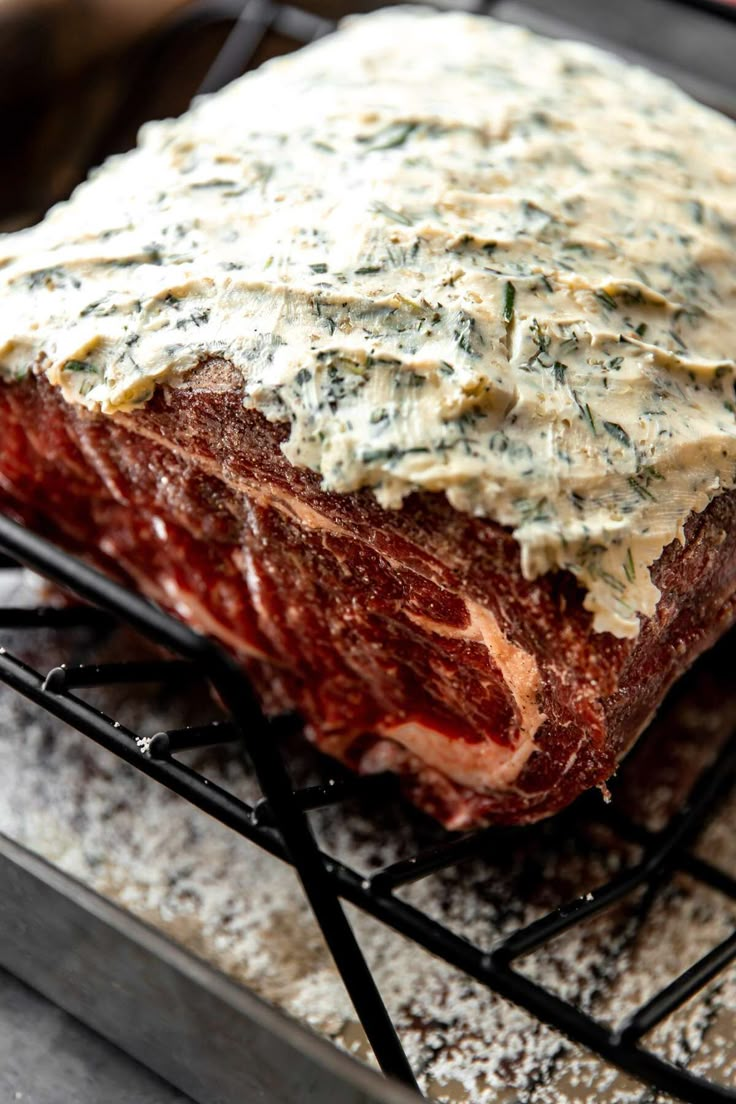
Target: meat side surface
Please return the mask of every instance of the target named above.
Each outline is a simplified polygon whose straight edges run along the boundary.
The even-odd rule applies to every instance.
[[[663,599],[634,641],[594,633],[575,580],[565,572],[525,581],[513,537],[495,523],[457,513],[441,495],[415,495],[398,511],[383,511],[368,493],[338,495],[321,492],[317,475],[291,466],[278,447],[289,431],[242,407],[239,380],[229,365],[210,360],[178,386],[161,387],[146,406],[134,414],[96,415],[66,403],[40,374],[0,387],[0,508],[124,579],[195,627],[217,638],[241,660],[269,711],[297,708],[317,746],[359,772],[398,771],[413,802],[455,830],[486,822],[517,823],[535,820],[561,809],[585,789],[606,782],[675,679],[733,623],[736,587],[736,493],[724,493],[688,522],[686,545],[670,545],[653,571]]]

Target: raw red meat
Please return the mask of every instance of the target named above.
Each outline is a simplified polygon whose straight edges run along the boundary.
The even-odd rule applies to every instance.
[[[453,829],[486,822],[523,823],[554,813],[586,789],[608,779],[677,676],[734,621],[736,579],[736,492],[723,493],[688,523],[686,546],[670,545],[653,571],[664,597],[634,641],[594,632],[574,578],[562,572],[530,582],[521,576],[518,549],[511,535],[495,523],[455,512],[440,495],[414,495],[400,511],[383,511],[368,493],[339,495],[321,492],[317,475],[291,466],[278,448],[287,430],[242,407],[238,377],[227,363],[209,361],[180,386],[161,387],[146,406],[134,414],[103,416],[66,403],[41,375],[0,387],[0,506],[123,578],[194,626],[219,639],[242,660],[268,710],[297,707],[318,747],[360,771],[398,770],[410,799]]]

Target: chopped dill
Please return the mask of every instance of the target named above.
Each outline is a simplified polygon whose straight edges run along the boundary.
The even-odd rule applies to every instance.
[[[65,362],[63,366],[63,371],[77,372],[99,373],[99,369],[94,365],[89,362],[76,359],[70,359]]]
[[[608,292],[603,289],[598,289],[593,293],[596,299],[609,309],[616,310],[618,305],[615,299]]]
[[[656,496],[652,494],[650,490],[640,480],[634,476],[630,476],[627,481],[634,492],[642,499],[647,499],[652,501],[656,501]]]
[[[367,152],[387,150],[398,148],[404,145],[409,137],[418,127],[418,123],[395,123],[388,126],[371,138],[361,138],[357,140],[366,143]]]
[[[516,292],[514,284],[509,281],[505,284],[504,293],[503,316],[504,323],[510,324],[514,316],[514,309]]]
[[[603,422],[603,426],[607,433],[620,443],[627,446],[631,446],[631,440],[627,432],[619,424],[604,420]]]
[[[380,214],[389,219],[402,225],[409,226],[413,225],[412,220],[401,212],[396,211],[379,201],[372,205],[371,209],[373,213]]]

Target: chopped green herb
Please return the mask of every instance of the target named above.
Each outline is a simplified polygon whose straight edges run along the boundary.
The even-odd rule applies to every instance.
[[[632,584],[635,580],[635,567],[632,554],[630,547],[627,551],[627,555],[624,564],[624,570],[627,580]]]
[[[604,570],[600,570],[599,577],[609,586],[615,591],[619,593],[623,592],[625,589],[625,584],[619,579],[614,576],[610,573]]]
[[[628,479],[628,483],[640,498],[644,499],[648,499],[652,501],[656,501],[656,497],[649,491],[648,487],[643,484],[635,476],[630,476]]]
[[[359,138],[358,140],[366,143],[368,152],[393,149],[403,146],[411,135],[418,127],[418,123],[396,123],[390,125],[371,138]]]
[[[536,317],[530,324],[530,332],[532,339],[537,346],[540,353],[545,353],[549,350],[550,338],[542,329]]]
[[[627,432],[619,424],[604,420],[603,425],[606,431],[615,439],[620,443],[627,446],[631,446],[631,440]]]
[[[476,331],[476,322],[474,318],[462,311],[458,314],[458,321],[455,327],[453,336],[458,346],[470,357],[477,358],[481,355],[475,345],[483,343]]]
[[[577,350],[579,346],[579,341],[574,332],[571,336],[562,341],[559,346],[560,352],[565,354]]]
[[[702,202],[698,200],[689,201],[688,207],[693,221],[697,224],[702,225],[704,218],[704,206]]]
[[[595,298],[597,299],[609,309],[616,310],[618,305],[615,299],[608,292],[603,289],[597,289],[594,293]]]
[[[575,392],[573,390],[573,396],[583,419],[588,425],[591,431],[595,435],[597,435],[597,430],[593,414],[588,403],[583,404]]]
[[[89,362],[75,359],[70,359],[65,362],[63,366],[63,371],[76,372],[80,372],[99,373],[99,369]]]
[[[514,314],[514,309],[516,292],[515,287],[509,280],[505,285],[504,292],[503,319],[508,325],[512,321]]]
[[[389,446],[388,448],[363,452],[360,458],[362,462],[368,464],[380,461],[396,459],[401,454],[399,449],[395,446]]]
[[[670,336],[671,336],[677,345],[682,351],[686,351],[687,347],[685,343],[682,339],[676,332],[672,327],[669,331]]]
[[[376,214],[380,214],[389,219],[402,225],[409,226],[413,225],[412,220],[402,213],[394,210],[381,202],[375,202],[372,206],[371,210]]]
[[[203,190],[226,187],[230,187],[235,185],[235,181],[226,179],[213,179],[208,181],[196,181],[190,184],[190,187],[194,190]]]

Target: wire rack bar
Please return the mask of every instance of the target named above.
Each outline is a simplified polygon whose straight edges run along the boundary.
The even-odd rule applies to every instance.
[[[257,732],[247,721],[239,726],[260,785],[275,815],[286,850],[300,877],[304,891],[332,954],[333,959],[381,1067],[386,1074],[393,1076],[418,1092],[418,1087],[411,1067],[369,967],[345,914],[323,857],[319,851],[304,812],[295,800],[291,783],[278,746],[279,729],[292,727],[292,718],[287,716],[269,723],[271,731]],[[211,678],[224,704],[235,720],[242,716],[242,674],[228,658],[217,651]]]
[[[181,751],[221,745],[239,740],[240,736],[235,726],[228,722],[215,721],[203,726],[191,726],[187,728],[157,732],[142,746],[142,750],[154,759],[165,759]],[[255,808],[252,813],[255,817]]]
[[[243,9],[235,27],[231,32],[200,87],[200,93],[204,94],[216,91],[241,74],[250,59],[256,52],[276,16],[276,6],[267,0],[248,0]]]
[[[736,738],[733,738],[718,758],[697,782],[689,799],[662,833],[651,835],[648,849],[642,861],[601,887],[591,892],[587,897],[555,910],[504,941],[494,951],[494,956],[499,960],[507,961],[532,952],[573,926],[592,917],[633,892],[653,878],[662,879],[678,864],[678,854],[697,833],[712,810],[717,796],[727,782],[736,764]]]
[[[722,870],[686,849],[678,856],[677,865],[682,872],[690,875],[701,882],[731,898],[736,900],[736,880]],[[644,845],[650,845],[656,839],[656,833],[650,831],[620,813],[612,806],[608,806],[602,811],[600,819],[610,826],[623,838]]]
[[[637,1040],[650,1031],[667,1017],[682,1004],[720,974],[736,957],[736,932],[735,932],[691,967],[678,979],[663,990],[634,1013],[620,1029],[619,1036],[622,1040]]]
[[[294,799],[302,811],[313,811],[338,805],[355,797],[364,797],[373,792],[387,792],[389,788],[395,789],[395,779],[381,774],[366,778],[357,776],[341,778],[330,778],[326,782],[294,791]],[[267,798],[261,798],[254,807],[253,814],[257,823],[272,825],[276,823],[276,817]]]
[[[374,892],[381,893],[391,892],[398,888],[415,882],[447,868],[481,856],[487,847],[491,849],[498,846],[504,842],[518,838],[525,829],[509,828],[493,828],[474,832],[469,832],[403,860],[397,862],[373,874],[371,878],[371,887]]]
[[[311,12],[286,4],[273,3],[269,0],[248,0],[227,40],[204,79],[199,90],[201,94],[215,92],[243,73],[262,44],[269,29],[304,45],[334,30],[334,22]]]
[[[96,629],[110,627],[113,622],[108,614],[96,608],[81,606],[72,606],[68,607],[37,607],[32,609],[7,607],[0,610],[0,629],[54,629],[79,628]]]
[[[167,683],[176,683],[188,676],[198,676],[198,668],[187,660],[165,660],[163,661],[132,661],[121,663],[99,664],[88,664],[70,667],[63,665],[54,668],[47,674],[43,688],[57,693],[65,689],[94,687],[114,684]]]

